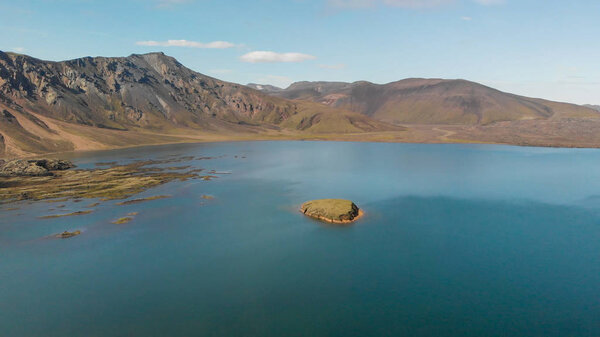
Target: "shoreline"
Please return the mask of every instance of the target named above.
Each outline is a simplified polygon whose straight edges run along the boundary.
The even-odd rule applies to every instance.
[[[174,142],[161,142],[145,144],[138,144],[123,146],[116,146],[94,149],[79,150],[55,152],[43,152],[38,154],[16,155],[7,156],[5,155],[0,155],[0,160],[25,159],[31,159],[50,156],[55,157],[58,155],[73,155],[118,150],[181,144],[189,144],[222,143],[237,142],[298,141],[327,142],[379,143],[392,144],[417,144],[472,145],[488,145],[539,148],[564,149],[600,149],[600,144],[591,146],[575,145],[547,145],[521,144],[501,142],[471,141],[438,141],[434,140],[428,141],[412,141],[376,139],[358,139],[361,134],[349,134],[347,138],[330,138],[326,136],[302,137],[266,137],[250,138],[236,137],[220,139],[184,139]]]
[[[363,217],[366,213],[361,209],[359,209],[358,214],[358,215],[351,220],[337,220],[331,219],[321,216],[314,216],[304,213],[301,211],[299,212],[306,216],[313,219],[328,223],[338,224],[342,224],[343,225],[352,223]]]

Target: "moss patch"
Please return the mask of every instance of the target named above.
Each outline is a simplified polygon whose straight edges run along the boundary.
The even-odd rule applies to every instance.
[[[116,224],[124,224],[129,222],[133,220],[133,217],[122,217],[118,219],[111,222],[111,223]]]
[[[50,215],[42,216],[39,218],[46,219],[55,218],[71,216],[83,215],[88,214],[94,212],[91,210],[88,210],[84,211],[78,211],[70,213],[64,214]]]
[[[127,205],[139,203],[147,201],[155,200],[160,199],[170,198],[172,196],[168,195],[156,195],[158,196],[154,196],[143,198],[134,199],[121,202],[117,203],[117,205]]]
[[[79,230],[78,230],[71,232],[65,231],[62,233],[54,235],[59,238],[70,238],[74,236],[80,235],[81,233],[81,231]]]
[[[100,198],[104,200],[124,199],[156,186],[176,180],[184,181],[188,179],[200,178],[208,180],[193,172],[175,172],[161,167],[149,167],[149,165],[180,161],[182,159],[171,159],[156,161],[141,161],[125,165],[116,166],[104,169],[55,171],[53,176],[29,177],[0,177],[0,203],[4,203],[22,200],[67,200],[83,198]]]

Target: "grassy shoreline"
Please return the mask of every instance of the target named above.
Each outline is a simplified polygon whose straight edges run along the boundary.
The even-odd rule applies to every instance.
[[[454,132],[451,137],[447,136],[446,130],[439,130],[439,126],[432,125],[430,126],[419,126],[422,130],[412,129],[404,131],[391,131],[368,133],[330,134],[317,134],[243,135],[200,138],[185,136],[169,136],[180,139],[172,141],[162,141],[121,146],[106,146],[96,149],[77,150],[69,151],[30,153],[18,155],[0,155],[0,159],[23,159],[36,158],[40,156],[48,156],[52,157],[109,151],[121,149],[126,149],[178,144],[190,144],[236,142],[281,141],[324,141],[370,143],[393,143],[416,144],[477,144],[502,145],[524,147],[569,148],[593,149],[600,148],[600,141],[573,141],[567,140],[555,141],[538,138],[522,139],[511,141],[503,141],[468,139],[459,131]],[[445,129],[461,129],[464,127],[450,126]]]
[[[0,205],[17,201],[64,200],[99,199],[100,202],[109,200],[126,199],[145,191],[150,188],[174,181],[184,181],[190,179],[202,179],[206,176],[198,175],[198,169],[180,172],[177,167],[171,168],[157,167],[153,165],[189,160],[189,157],[164,160],[155,160],[139,161],[128,164],[115,166],[108,168],[86,169],[70,169],[62,171],[52,171],[53,175],[39,176],[19,176],[1,177],[0,182]],[[124,205],[166,197],[166,195],[126,201],[119,203]],[[53,215],[48,217],[54,217],[84,214],[92,212],[92,210],[75,212],[71,214]],[[93,207],[89,205],[85,208],[92,208],[100,204],[96,202]]]

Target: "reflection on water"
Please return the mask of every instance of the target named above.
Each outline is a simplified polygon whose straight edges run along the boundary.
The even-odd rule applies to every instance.
[[[180,163],[227,173],[212,181],[172,182],[135,196],[169,195],[173,197],[120,206],[113,201],[99,203],[90,214],[64,218],[38,219],[63,203],[59,213],[81,210],[96,201],[0,205],[0,336],[165,336],[567,336],[600,336],[600,256],[598,252],[600,237],[600,170],[600,150],[518,148],[502,146],[394,144],[318,142],[252,142],[163,146],[79,154],[71,158],[81,167],[94,169],[96,162],[128,161],[190,155],[219,158]],[[303,200],[331,197],[352,199],[368,213],[352,227],[323,226],[296,211]],[[53,233],[81,229],[83,234],[69,239],[48,238]],[[114,224],[110,222],[133,212],[139,212],[128,224]]]

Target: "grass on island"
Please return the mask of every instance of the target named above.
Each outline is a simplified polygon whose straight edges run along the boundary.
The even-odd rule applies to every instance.
[[[81,234],[81,231],[79,230],[77,230],[72,232],[64,231],[63,233],[57,234],[56,233],[55,237],[60,238],[70,238],[77,235]]]
[[[116,220],[112,221],[113,224],[123,224],[128,223],[133,220],[133,217],[129,217],[130,216],[126,217],[122,217]]]
[[[139,203],[147,201],[155,200],[160,199],[170,198],[172,196],[168,195],[156,195],[158,196],[154,196],[143,198],[134,199],[121,202],[119,202],[115,205],[127,205]]]
[[[44,216],[40,216],[39,218],[46,219],[64,217],[73,216],[89,214],[93,212],[92,210],[88,210],[84,211],[78,211],[70,213],[64,214],[48,215]]]
[[[116,161],[113,161],[109,162],[99,162],[95,163],[95,166],[113,166],[117,165],[117,162]]]
[[[322,220],[335,223],[347,223],[352,221],[359,217],[361,212],[357,206],[351,200],[337,199],[322,199],[318,200],[314,200],[306,202],[301,206],[300,211],[304,214],[311,217]]]

